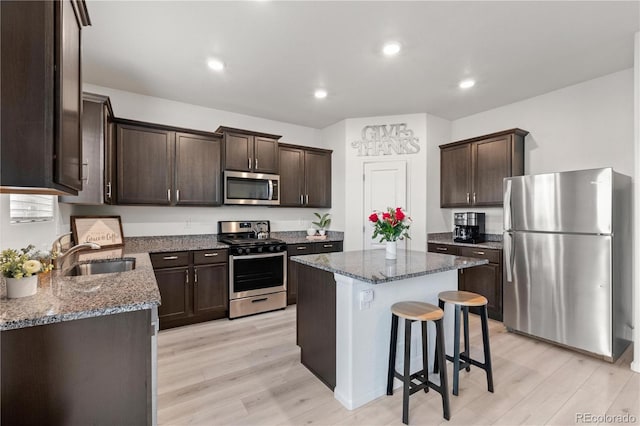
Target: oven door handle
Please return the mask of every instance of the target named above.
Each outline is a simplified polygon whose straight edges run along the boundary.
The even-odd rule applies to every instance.
[[[247,259],[264,258],[277,257],[279,256],[286,257],[286,251],[282,251],[284,252],[272,253],[265,253],[246,255],[242,255],[236,256],[238,255],[232,255],[230,256],[230,260],[240,260]]]

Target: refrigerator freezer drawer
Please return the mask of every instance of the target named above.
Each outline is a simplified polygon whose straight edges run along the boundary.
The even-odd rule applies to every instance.
[[[607,357],[612,357],[612,273],[611,268],[612,236],[512,232],[505,233],[504,320],[505,325],[511,329]]]

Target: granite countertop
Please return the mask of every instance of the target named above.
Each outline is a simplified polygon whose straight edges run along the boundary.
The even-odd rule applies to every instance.
[[[438,233],[428,234],[427,239],[427,243],[447,244],[451,245],[478,248],[493,249],[502,250],[503,248],[502,235],[496,234],[486,234],[487,239],[485,242],[473,244],[471,243],[466,243],[454,242],[453,239],[452,233]]]
[[[126,254],[126,258],[135,258],[136,265],[134,270],[124,272],[70,277],[64,276],[58,271],[54,271],[41,277],[36,295],[17,299],[8,299],[6,295],[6,287],[4,279],[0,279],[0,331],[9,330],[126,312],[149,309],[160,304],[160,296],[149,255],[145,253]]]
[[[400,280],[442,272],[472,267],[488,263],[487,259],[481,259],[413,251],[398,250],[396,261],[385,260],[385,249],[377,250],[354,251],[296,256],[289,258],[296,262],[330,272],[336,273],[373,284],[377,284]]]
[[[217,234],[205,234],[201,235],[189,235],[167,236],[137,237],[125,237],[125,252],[141,253],[143,252],[150,253],[159,252],[182,251],[199,250],[222,249],[228,248],[228,245],[217,241]]]
[[[304,243],[325,242],[335,242],[344,240],[344,233],[336,231],[327,231],[327,238],[323,240],[315,239],[311,240],[307,238],[306,231],[285,231],[283,232],[271,232],[271,238],[279,239],[283,241],[287,244],[300,244]]]

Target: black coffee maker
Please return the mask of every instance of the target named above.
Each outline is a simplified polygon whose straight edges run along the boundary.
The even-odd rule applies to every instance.
[[[460,213],[454,213],[454,229],[453,234],[455,242],[469,243],[473,244],[483,242],[485,239],[485,214],[476,212],[462,212]]]

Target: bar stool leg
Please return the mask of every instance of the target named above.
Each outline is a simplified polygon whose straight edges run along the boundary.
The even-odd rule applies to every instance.
[[[427,324],[426,320],[421,322],[422,332],[422,338],[423,346],[422,350],[423,354],[423,379],[425,384],[428,383],[428,341]],[[429,392],[429,387],[428,385],[424,387],[424,392],[427,393]]]
[[[387,395],[393,395],[393,385],[395,374],[396,351],[397,347],[398,318],[397,316],[392,314],[391,336],[390,339],[389,364],[388,372]]]
[[[465,343],[464,348],[464,353],[466,357],[470,358],[470,354],[469,333],[469,309],[468,305],[463,307],[464,325],[464,339]],[[470,370],[470,364],[467,364],[466,371],[469,372]]]
[[[410,375],[410,359],[411,331],[411,320],[405,318],[405,334],[404,357],[404,363],[403,368],[404,372],[403,383],[403,423],[408,425],[409,398],[410,396],[410,384],[411,380]]]
[[[491,360],[489,340],[488,321],[488,314],[487,305],[484,305],[481,310],[482,333],[483,335],[484,359],[485,369],[487,375],[487,379],[488,391],[494,392],[493,384],[493,380]]]
[[[443,416],[446,420],[450,420],[450,412],[448,388],[448,381],[447,377],[446,364],[444,340],[443,319],[435,321],[436,327],[436,354],[435,358],[443,367],[440,371],[439,375],[440,377],[440,386],[443,408]]]
[[[460,316],[461,312],[460,305],[455,305],[454,335],[454,346],[453,373],[454,377],[453,384],[453,394],[457,396],[458,394],[459,377],[460,361]]]
[[[434,356],[434,368],[433,372],[438,375],[439,369],[439,360],[438,356]],[[443,310],[444,312],[445,307],[445,303],[441,300],[439,300],[439,308]],[[438,353],[439,347],[438,339],[436,339],[436,341],[435,352]],[[446,347],[444,350],[445,356],[446,358]],[[446,370],[446,363],[441,364],[444,365]]]

